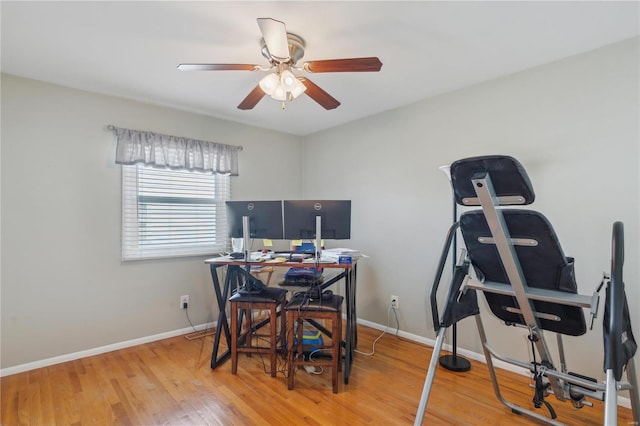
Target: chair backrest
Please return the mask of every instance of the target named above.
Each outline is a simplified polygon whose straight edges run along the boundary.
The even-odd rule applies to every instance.
[[[452,186],[456,202],[461,205],[474,206],[481,205],[477,202],[475,189],[471,179],[478,174],[488,172],[491,176],[496,194],[500,199],[500,205],[524,205],[533,203],[535,195],[532,185],[524,168],[517,160],[510,156],[492,155],[490,156],[472,157],[459,160],[452,163],[450,169]]]
[[[565,257],[552,226],[541,213],[529,210],[510,210],[502,210],[504,219],[512,239],[527,241],[536,241],[535,245],[515,245],[514,249],[528,287],[562,291],[574,294],[578,292],[575,279],[573,258]],[[473,268],[480,279],[508,285],[509,281],[496,246],[485,241],[492,235],[482,210],[475,210],[461,214],[460,227]],[[536,312],[556,317],[557,320],[539,318],[540,326],[544,329],[570,335],[580,335],[586,333],[586,322],[581,308],[547,302],[535,301],[533,304]],[[485,293],[486,298],[493,313],[505,322],[524,324],[521,316],[513,310],[519,308],[514,297]]]
[[[573,259],[565,256],[551,224],[540,212],[524,209],[504,209],[498,207],[506,233],[511,239],[516,259],[527,287],[553,290],[575,294],[578,290],[575,280]],[[520,163],[508,156],[488,156],[464,159],[453,163],[451,167],[452,184],[457,203],[465,205],[480,205],[472,180],[480,176],[489,175],[498,205],[530,205],[535,199],[533,188],[526,172]],[[461,214],[460,227],[472,266],[480,279],[503,284],[510,284],[505,264],[494,242],[494,235],[483,210],[474,210]],[[533,301],[532,305],[542,329],[570,335],[580,335],[586,333],[586,322],[581,308],[551,302]],[[507,323],[525,324],[515,297],[484,292],[492,313]],[[493,223],[493,227],[503,225]]]

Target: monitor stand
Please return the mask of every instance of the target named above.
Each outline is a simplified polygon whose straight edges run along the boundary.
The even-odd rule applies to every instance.
[[[241,294],[259,294],[267,287],[264,283],[251,275],[250,254],[250,227],[249,223],[250,219],[248,216],[243,216],[243,249],[245,268],[245,272],[242,286],[237,290]]]
[[[315,262],[316,270],[320,262],[321,252],[322,252],[321,245],[322,234],[321,231],[321,221],[322,217],[320,216],[316,216],[316,227],[315,250]]]

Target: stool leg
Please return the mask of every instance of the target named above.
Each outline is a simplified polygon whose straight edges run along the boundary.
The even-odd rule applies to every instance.
[[[341,315],[339,312],[332,318],[332,368],[332,389],[333,393],[338,393],[338,373],[339,365],[341,361],[340,359],[341,349],[340,351],[341,343],[341,332],[342,328],[341,321]]]
[[[270,355],[271,373],[271,377],[276,377],[276,356],[277,346],[276,348],[277,340],[277,303],[273,303],[270,307],[269,313],[270,317],[270,349],[269,351]]]
[[[238,317],[237,304],[232,302],[231,305],[231,356],[232,366],[231,370],[232,374],[237,374],[237,367],[238,355],[237,351],[238,337]]]
[[[253,337],[253,307],[249,308],[243,309],[245,320],[247,327],[247,331],[244,338],[244,345],[248,347],[252,347]],[[252,353],[247,351],[247,357],[251,357]],[[240,326],[240,331],[242,331],[242,320],[239,324]]]
[[[284,308],[287,302],[285,297],[281,303],[280,308],[279,314],[280,320],[279,331],[280,329],[280,335],[279,339],[280,339],[281,352],[284,357],[287,353],[287,317],[286,312]]]
[[[294,347],[295,335],[294,336],[297,320],[294,316],[293,311],[287,311],[287,322],[288,326],[287,335],[287,343],[288,352],[287,356],[288,364],[288,374],[287,379],[288,389],[292,390],[294,386],[294,372],[295,368],[294,363],[294,354],[297,348]]]
[[[338,321],[340,325],[339,332],[340,330],[340,336],[338,348],[338,372],[343,372],[342,361],[342,316],[340,311],[338,314]],[[346,355],[346,348],[345,350],[345,357]]]

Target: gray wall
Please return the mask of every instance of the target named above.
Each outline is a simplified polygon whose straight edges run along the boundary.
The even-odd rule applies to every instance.
[[[482,154],[507,154],[517,157],[528,170],[537,193],[535,208],[545,213],[555,227],[567,255],[575,256],[580,292],[590,294],[609,265],[611,224],[615,220],[624,220],[627,240],[625,274],[634,323],[639,325],[639,159],[638,38],[462,90],[302,138],[266,131],[202,116],[69,89],[10,76],[2,75],[2,369],[187,327],[188,323],[178,305],[179,294],[191,294],[193,322],[202,323],[215,320],[210,279],[202,258],[121,263],[120,258],[120,170],[113,162],[115,143],[105,126],[109,124],[241,145],[241,177],[233,180],[234,198],[348,198],[353,200],[352,241],[327,244],[357,248],[372,256],[359,266],[358,316],[366,321],[386,325],[389,294],[400,296],[400,326],[403,333],[434,338],[426,299],[451,213],[450,188],[439,166],[463,157]],[[566,344],[575,371],[601,378],[601,327]],[[521,333],[512,334],[487,314],[486,328],[498,351],[525,356],[528,347]],[[460,325],[460,348],[481,352],[472,322],[466,321]]]
[[[353,228],[351,245],[371,255],[359,268],[358,317],[386,326],[389,295],[399,295],[401,331],[435,339],[427,299],[445,235],[451,220],[451,198],[449,182],[438,167],[465,157],[487,154],[504,154],[516,157],[528,171],[537,195],[533,208],[543,212],[552,223],[567,255],[575,257],[580,293],[592,294],[605,270],[609,270],[611,226],[616,219],[625,223],[626,247],[625,277],[635,328],[640,329],[639,237],[639,44],[637,38],[584,54],[371,117],[304,138],[304,197],[352,198],[353,202]],[[593,332],[578,339],[568,339],[567,344],[574,371],[602,378],[601,320]],[[529,345],[520,332],[502,326],[490,315],[485,315],[487,331],[497,350],[526,358]],[[459,347],[481,353],[473,320],[459,324]],[[320,183],[313,177],[320,173],[324,177]]]
[[[1,304],[2,368],[28,363],[188,327],[185,312],[178,307],[180,294],[190,294],[190,318],[196,324],[214,321],[213,294],[210,275],[202,257],[146,261],[122,262],[120,253],[121,195],[121,171],[115,163],[115,136],[106,130],[107,124],[244,146],[240,156],[240,177],[231,179],[234,198],[282,199],[300,197],[301,184],[290,175],[299,176],[300,143],[298,137],[246,126],[198,115],[70,89],[2,74],[2,300]],[[279,182],[276,187],[264,176]]]

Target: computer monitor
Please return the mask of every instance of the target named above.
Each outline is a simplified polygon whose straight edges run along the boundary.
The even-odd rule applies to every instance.
[[[321,239],[350,239],[351,204],[351,200],[286,200],[283,202],[284,210],[284,238],[289,240],[316,239],[316,217],[321,216]]]
[[[249,233],[248,238],[274,239],[279,240],[283,239],[283,224],[282,201],[227,201],[227,220],[229,228],[229,236],[232,238],[243,238],[243,216],[249,217]]]

